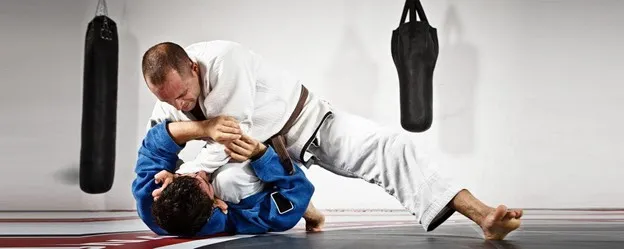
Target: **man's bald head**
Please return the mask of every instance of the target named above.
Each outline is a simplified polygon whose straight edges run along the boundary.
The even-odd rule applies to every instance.
[[[149,89],[159,100],[167,103],[179,110],[188,111],[192,110],[196,105],[201,92],[200,79],[200,71],[198,63],[192,61],[184,49],[180,46],[171,42],[164,42],[153,46],[146,51],[142,60],[142,67],[143,75]]]
[[[177,72],[180,76],[184,77],[190,74],[192,69],[192,62],[190,58],[183,48],[179,45],[171,42],[165,42],[154,45],[144,53],[142,61],[142,70],[144,78],[149,84],[153,84],[155,86],[161,86],[169,73],[173,70]]]

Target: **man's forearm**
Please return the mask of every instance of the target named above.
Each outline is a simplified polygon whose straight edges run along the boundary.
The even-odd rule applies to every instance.
[[[198,139],[208,137],[208,129],[201,125],[203,121],[183,121],[179,122],[169,122],[167,128],[170,134],[174,141],[178,144],[183,144],[189,141]]]

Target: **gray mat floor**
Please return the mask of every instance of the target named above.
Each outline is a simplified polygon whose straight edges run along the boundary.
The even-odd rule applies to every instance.
[[[521,229],[513,233],[504,241],[484,241],[481,237],[477,226],[468,223],[443,225],[433,232],[425,234],[420,227],[410,226],[382,228],[372,228],[341,230],[312,234],[308,233],[288,234],[273,234],[235,240],[202,247],[207,249],[266,248],[275,248],[310,249],[333,248],[347,249],[390,248],[394,249],[409,248],[443,249],[452,248],[467,248],[518,249],[522,248],[541,249],[554,249],[597,248],[611,249],[624,248],[624,221],[615,220],[611,221],[606,220],[594,221],[589,220],[573,221],[552,221],[526,220]]]
[[[381,211],[377,212],[355,212],[327,211],[325,231],[320,233],[305,233],[303,222],[287,232],[276,234],[252,235],[218,235],[195,239],[185,239],[166,236],[158,236],[149,231],[137,217],[135,212],[0,212],[0,248],[100,248],[133,249],[223,248],[234,249],[240,248],[301,249],[337,248],[350,249],[388,248],[392,249],[409,248],[443,249],[448,248],[491,248],[496,249],[517,248],[556,249],[595,248],[624,249],[624,210],[525,210],[522,227],[508,236],[505,241],[483,241],[481,229],[461,215],[455,215],[433,232],[425,233],[414,217],[406,212]]]

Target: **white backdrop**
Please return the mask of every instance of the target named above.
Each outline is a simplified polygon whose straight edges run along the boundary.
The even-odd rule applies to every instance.
[[[398,24],[403,5],[399,0],[288,1],[284,0],[247,1],[222,1],[108,0],[109,14],[118,23],[120,39],[119,100],[116,177],[113,189],[108,194],[88,195],[81,193],[71,172],[76,172],[79,158],[84,37],[87,24],[93,16],[97,1],[61,0],[9,0],[0,2],[0,68],[2,89],[0,93],[0,163],[5,171],[0,176],[0,210],[33,210],[134,209],[134,203],[130,191],[136,152],[155,98],[146,89],[140,73],[140,56],[150,45],[167,40],[187,45],[196,41],[222,39],[240,42],[299,76],[309,88],[331,101],[336,106],[367,117],[393,128],[399,128],[398,81],[390,53],[390,34]],[[414,137],[447,174],[454,177],[486,202],[492,204],[504,203],[516,207],[553,208],[589,207],[622,207],[624,190],[618,180],[624,176],[624,118],[620,109],[624,104],[622,66],[624,62],[624,17],[619,14],[624,7],[623,1],[563,1],[507,0],[436,1],[428,0],[422,2],[432,25],[438,28],[441,49],[434,82],[435,119],[431,129]],[[402,208],[379,188],[359,180],[340,178],[315,167],[307,172],[318,189],[313,199],[319,208]]]

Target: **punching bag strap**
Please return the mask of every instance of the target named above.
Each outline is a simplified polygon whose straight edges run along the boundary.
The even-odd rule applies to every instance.
[[[418,0],[413,0],[414,4],[415,4],[414,9],[418,12],[418,16],[419,16],[421,21],[428,24],[428,20],[426,16],[422,5],[420,1]]]
[[[421,22],[428,23],[428,21],[423,8],[419,0],[406,0],[405,3],[400,23],[401,24],[405,23],[407,16],[407,15],[409,11],[410,18],[410,22],[416,23],[417,22],[416,13],[417,12],[419,17],[420,17]]]

